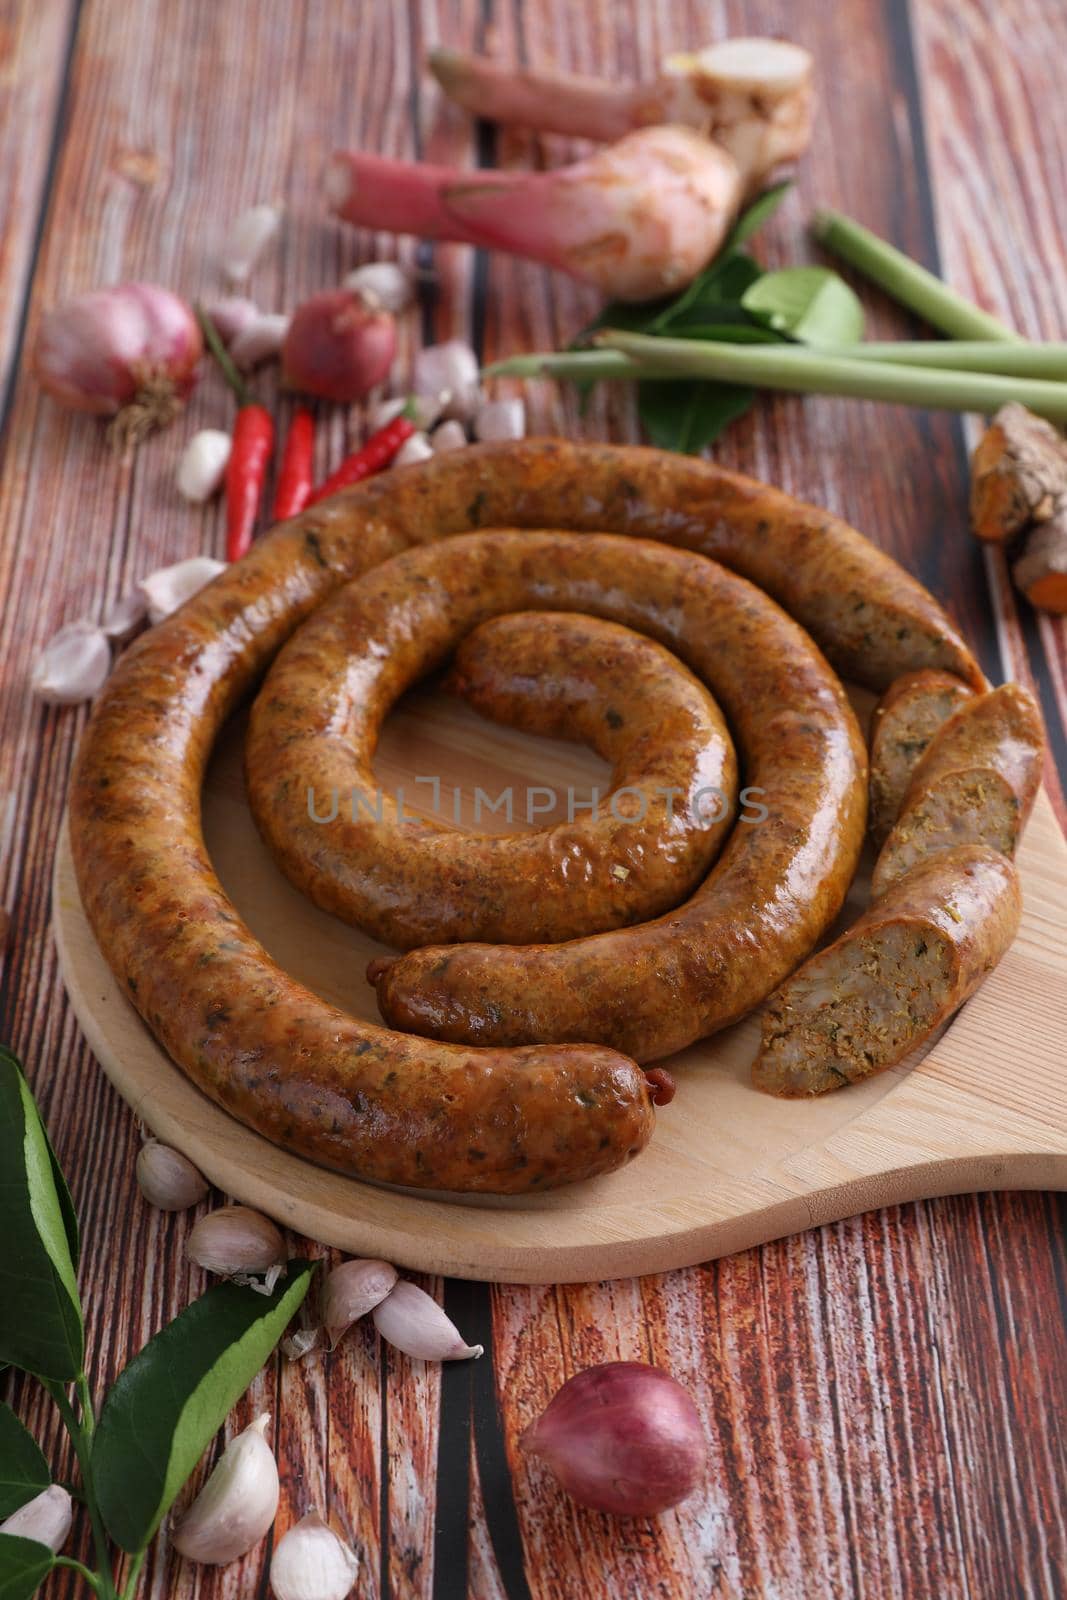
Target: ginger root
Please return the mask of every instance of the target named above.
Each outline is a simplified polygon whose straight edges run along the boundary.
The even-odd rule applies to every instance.
[[[999,410],[976,448],[972,461],[971,517],[973,530],[983,541],[1007,543],[1032,523],[1048,521],[1067,497],[1067,441],[1053,425],[1016,403],[1010,403]]]

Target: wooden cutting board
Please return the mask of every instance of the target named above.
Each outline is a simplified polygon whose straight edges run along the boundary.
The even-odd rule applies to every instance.
[[[1026,905],[1021,931],[1008,957],[920,1063],[809,1103],[778,1101],[753,1091],[748,1078],[759,1027],[753,1018],[674,1057],[678,1096],[659,1113],[651,1147],[620,1173],[527,1200],[439,1197],[374,1187],[333,1174],[275,1148],[202,1096],[152,1039],[110,973],[83,915],[65,829],[54,873],[54,925],[65,979],[79,1022],[104,1069],[139,1118],[159,1137],[183,1150],[227,1195],[265,1211],[296,1231],[354,1254],[380,1256],[412,1269],[505,1282],[577,1281],[636,1275],[692,1264],[867,1209],[937,1194],[996,1188],[1067,1188],[1067,846],[1043,793],[1019,853]],[[244,799],[241,763],[242,726],[236,721],[225,733],[204,790],[205,833],[220,877],[243,916],[279,963],[321,996],[368,1020],[380,1020],[363,968],[383,948],[310,905],[277,871],[258,838]],[[419,774],[441,778],[440,821],[451,819],[458,787],[461,819],[469,825],[475,785],[494,795],[511,785],[520,817],[528,785],[587,796],[592,785],[606,788],[607,769],[585,749],[496,728],[431,689],[412,694],[388,721],[377,761],[382,784],[393,793],[403,784],[408,811],[430,813],[430,786],[414,782]],[[853,916],[866,900],[862,876],[845,911]]]

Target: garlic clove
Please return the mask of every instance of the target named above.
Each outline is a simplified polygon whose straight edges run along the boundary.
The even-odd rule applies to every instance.
[[[395,1267],[384,1261],[373,1259],[359,1259],[344,1262],[328,1275],[322,1287],[320,1306],[322,1318],[330,1348],[334,1349],[341,1338],[352,1324],[370,1312],[386,1298],[397,1283],[398,1275]]]
[[[136,1177],[143,1194],[149,1203],[164,1211],[184,1210],[196,1204],[207,1195],[209,1187],[208,1181],[188,1159],[180,1152],[151,1138],[141,1147],[136,1164]]]
[[[31,690],[36,698],[50,705],[73,705],[94,697],[103,686],[111,669],[111,647],[103,630],[93,623],[84,620],[65,626],[55,634],[37,658],[31,673]]]
[[[225,346],[229,347],[238,334],[264,315],[257,304],[247,297],[234,295],[222,298],[205,307],[206,314]]]
[[[54,1552],[58,1552],[66,1542],[71,1529],[73,1516],[71,1495],[59,1485],[51,1485],[18,1509],[0,1524],[0,1533],[36,1541],[46,1546]]]
[[[357,293],[372,307],[395,314],[406,310],[414,300],[414,281],[410,272],[396,262],[385,261],[365,264],[355,269],[344,278],[342,286]]]
[[[402,1279],[394,1287],[388,1296],[373,1309],[372,1316],[379,1334],[391,1344],[409,1356],[425,1360],[455,1360],[482,1356],[483,1346],[466,1346],[454,1325],[434,1299],[413,1283]]]
[[[425,433],[417,432],[408,437],[398,451],[393,461],[393,466],[404,466],[421,462],[431,458],[435,452]]]
[[[290,318],[283,314],[263,314],[236,335],[230,347],[230,353],[239,370],[247,371],[267,360],[276,358],[280,353],[289,329]]]
[[[472,348],[461,340],[453,339],[437,345],[422,347],[414,358],[414,386],[416,394],[434,396],[449,395],[443,412],[446,416],[466,420],[472,417],[481,399],[479,362]]]
[[[358,1559],[354,1551],[340,1539],[317,1512],[311,1512],[288,1530],[276,1546],[270,1566],[270,1584],[275,1600],[346,1600],[354,1585],[358,1570]]]
[[[509,397],[486,402],[479,406],[474,418],[473,427],[476,439],[483,441],[496,441],[520,439],[525,437],[526,427],[525,404],[521,397]]]
[[[154,625],[177,610],[226,568],[224,563],[205,556],[197,556],[157,570],[141,581],[139,588],[147,603],[149,622]]]
[[[430,435],[430,443],[435,453],[442,453],[466,447],[469,441],[463,424],[455,419],[448,419],[437,426]]]
[[[147,617],[147,603],[143,593],[139,587],[114,600],[106,611],[100,625],[102,631],[109,639],[119,642],[126,642],[140,627]]]
[[[232,441],[229,434],[215,429],[204,429],[197,432],[188,442],[179,459],[176,474],[176,482],[179,493],[192,503],[204,503],[214,495],[222,485],[232,448]]]
[[[246,209],[235,219],[227,235],[220,253],[224,273],[229,282],[235,285],[242,283],[248,278],[261,256],[277,235],[281,226],[282,214],[277,207],[267,204],[259,204]]]
[[[228,1444],[203,1489],[173,1530],[171,1542],[183,1557],[202,1564],[223,1565],[242,1557],[268,1533],[277,1513],[280,1488],[276,1459],[264,1436],[271,1417],[264,1413]]]
[[[210,1212],[197,1221],[191,1231],[186,1246],[186,1253],[189,1259],[207,1271],[229,1277],[241,1274],[265,1273],[286,1263],[286,1249],[281,1233],[267,1217],[245,1206],[233,1205]]]

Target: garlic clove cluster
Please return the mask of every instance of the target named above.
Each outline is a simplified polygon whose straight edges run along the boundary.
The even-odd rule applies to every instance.
[[[457,1360],[480,1357],[484,1351],[481,1345],[467,1346],[455,1326],[435,1300],[416,1285],[402,1279],[373,1310],[372,1317],[379,1334],[402,1352],[417,1359],[430,1360]]]
[[[45,1545],[55,1553],[61,1550],[69,1535],[72,1524],[72,1499],[68,1491],[58,1485],[51,1485],[17,1510],[0,1524],[0,1533],[31,1540]]]
[[[145,622],[147,615],[147,603],[142,592],[138,588],[117,598],[106,610],[100,625],[107,638],[120,643],[127,641]]]
[[[397,314],[408,308],[414,300],[415,288],[413,275],[398,263],[389,260],[365,264],[353,270],[343,280],[342,287],[356,292],[373,308]]]
[[[194,1206],[207,1195],[209,1187],[208,1181],[190,1161],[179,1151],[150,1138],[141,1148],[136,1162],[136,1177],[143,1194],[149,1203],[164,1211],[179,1211]]]
[[[249,371],[263,362],[279,356],[290,326],[290,319],[287,315],[278,313],[262,313],[236,334],[230,346],[230,354],[240,371]]]
[[[200,1564],[223,1565],[242,1557],[268,1533],[277,1513],[280,1488],[276,1459],[265,1437],[271,1415],[264,1413],[228,1444],[203,1489],[173,1530],[171,1542],[181,1555]]]
[[[275,1549],[270,1568],[270,1587],[275,1600],[345,1600],[354,1586],[358,1570],[358,1559],[354,1551],[344,1543],[317,1512],[311,1512],[286,1532]]]
[[[177,610],[225,569],[224,563],[205,556],[197,556],[156,570],[140,583],[139,588],[146,602],[149,622],[154,625]]]
[[[269,1219],[248,1207],[233,1205],[210,1212],[197,1221],[191,1231],[186,1246],[186,1254],[190,1260],[207,1271],[228,1277],[269,1272],[285,1265],[286,1249],[281,1233]]]

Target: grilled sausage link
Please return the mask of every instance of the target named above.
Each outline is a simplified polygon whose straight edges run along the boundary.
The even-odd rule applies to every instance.
[[[1039,788],[1044,751],[1044,734],[1040,711],[1032,695],[1024,686],[1012,682],[964,704],[938,731],[915,769],[898,818],[879,855],[872,876],[872,895],[878,897],[923,858],[963,843],[984,844],[1013,857]]]
[[[858,726],[840,684],[808,637],[761,591],[707,559],[649,543],[604,536],[527,532],[457,539],[403,556],[376,575],[394,580],[406,600],[405,625],[421,638],[492,609],[509,610],[537,595],[547,607],[568,603],[643,629],[669,647],[711,687],[732,725],[749,789],[767,815],[742,815],[716,867],[689,901],[664,916],[640,925],[558,945],[506,946],[479,944],[428,947],[372,967],[381,1010],[391,1025],[455,1041],[517,1044],[583,1039],[610,1044],[641,1061],[656,1059],[726,1025],[758,1003],[802,959],[838,912],[858,859],[866,818],[866,755]],[[347,608],[354,640],[387,597],[367,594],[374,574],[330,606],[331,617]],[[322,612],[303,630],[317,648],[323,633]],[[379,635],[373,635],[366,654],[379,653]]]
[[[974,693],[973,689],[953,674],[928,670],[907,674],[895,681],[873,710],[870,739],[870,797],[868,831],[879,848],[896,821],[916,766],[935,733]]]
[[[98,702],[78,755],[70,803],[72,847],[85,911],[117,978],[157,1039],[205,1092],[264,1135],[326,1165],[373,1179],[445,1190],[529,1191],[612,1169],[648,1141],[653,1119],[647,1086],[634,1067],[609,1051],[553,1048],[514,1055],[443,1049],[358,1023],[296,984],[269,959],[224,894],[206,855],[200,825],[200,787],[211,746],[226,717],[249,692],[293,629],[337,587],[408,546],[494,524],[612,531],[702,551],[764,585],[816,636],[841,670],[880,691],[905,671],[936,666],[984,686],[974,659],[937,603],[894,562],[837,519],[766,486],[708,464],[648,450],[535,440],[475,447],[390,473],[318,505],[276,529],[241,561],[125,653]],[[733,937],[741,961],[751,960],[759,939],[739,928]],[[802,874],[779,887],[786,900],[808,890]],[[835,829],[832,803],[822,809],[828,839]]]
[[[692,892],[717,855],[736,806],[737,771],[731,738],[710,694],[668,650],[626,628],[587,616],[520,612],[483,623],[461,645],[451,684],[487,714],[537,732],[586,740],[614,766],[614,793],[588,815],[572,809],[572,819],[525,836],[460,833],[411,816],[404,797],[384,793],[371,767],[382,722],[399,694],[442,662],[464,632],[502,602],[506,585],[492,577],[473,591],[459,545],[434,561],[461,575],[461,593],[450,590],[446,612],[413,599],[423,581],[419,561],[408,555],[374,570],[308,621],[280,653],[253,708],[246,750],[249,801],[257,823],[279,866],[317,904],[397,948],[474,939],[506,943],[560,941],[654,917]],[[538,601],[540,583],[531,570],[512,586],[507,605]],[[476,792],[477,806],[497,805],[499,797]]]
[[[968,999],[1007,951],[1019,926],[1021,903],[1017,872],[1004,855],[982,846],[966,845],[929,857],[901,879],[842,937],[804,963],[770,1000],[764,1019],[761,1050],[752,1072],[757,1088],[784,1097],[815,1096],[860,1080],[896,1064],[917,1048]]]

